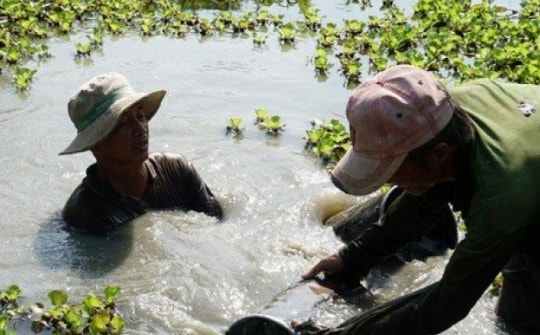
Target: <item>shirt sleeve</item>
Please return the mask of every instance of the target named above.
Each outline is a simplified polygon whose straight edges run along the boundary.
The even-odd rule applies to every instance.
[[[513,253],[520,249],[530,227],[526,222],[531,222],[531,217],[533,202],[522,199],[519,195],[519,187],[513,187],[507,186],[505,191],[495,192],[486,192],[487,187],[483,188],[472,197],[470,213],[465,222],[467,226],[467,234],[464,240],[459,244],[446,267],[439,284],[427,293],[418,304],[417,318],[422,318],[427,330],[435,333],[444,330],[465,317],[507,262]]]
[[[193,196],[189,198],[190,202],[191,208],[197,211],[206,213],[208,215],[216,217],[221,219],[223,215],[222,209],[219,203],[210,189],[202,179],[198,173],[190,163],[192,171],[192,177],[190,180],[190,186],[193,191]]]
[[[523,234],[519,231],[500,238],[493,239],[483,245],[476,243],[470,239],[466,238],[459,244],[451,258],[439,283],[422,298],[418,306],[418,316],[422,318],[427,330],[431,333],[439,333],[465,317],[504,266],[512,254],[516,249]]]
[[[175,167],[180,175],[178,187],[182,189],[182,193],[185,193],[184,199],[187,209],[195,210],[220,219],[223,217],[223,212],[221,207],[215,196],[192,164],[186,160],[183,156],[167,154],[168,158],[173,159]]]
[[[347,273],[357,277],[362,277],[373,267],[379,264],[389,256],[395,253],[404,246],[409,243],[420,240],[425,233],[432,227],[437,224],[437,218],[441,217],[441,213],[448,210],[448,201],[453,188],[452,183],[444,183],[434,187],[421,196],[416,197],[406,193],[402,194],[390,204],[386,212],[378,222],[372,224],[357,238],[340,250],[339,254],[342,259]]]

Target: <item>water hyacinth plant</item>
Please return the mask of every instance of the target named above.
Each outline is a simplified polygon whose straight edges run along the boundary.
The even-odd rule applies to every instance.
[[[231,133],[231,132],[235,134],[235,136],[238,136],[242,134],[244,128],[243,127],[242,122],[243,124],[243,119],[238,117],[234,117],[229,119],[227,124],[226,129],[227,134]]]
[[[257,45],[260,45],[265,44],[265,43],[267,36],[266,34],[258,33],[260,32],[255,32],[253,35],[253,43]]]
[[[256,116],[255,123],[255,124],[259,124],[263,122],[268,118],[269,112],[268,110],[260,108],[256,108],[255,111]]]
[[[16,67],[14,71],[13,81],[15,85],[16,88],[20,91],[26,91],[29,87],[37,70],[33,69],[30,69],[22,67]]]
[[[78,304],[68,304],[68,293],[62,290],[54,290],[49,292],[47,296],[51,306],[47,307],[41,302],[30,305],[20,303],[22,292],[18,286],[12,284],[4,291],[0,291],[0,335],[13,335],[17,333],[11,331],[29,323],[31,331],[37,334],[45,331],[49,333],[61,335],[114,335],[121,334],[125,323],[116,309],[116,300],[120,291],[119,287],[111,286],[104,288],[104,299],[91,293]]]
[[[271,116],[269,115],[269,111],[265,109],[258,108],[254,110],[256,114],[255,124],[257,124],[260,129],[266,130],[268,134],[274,135],[278,135],[282,131],[283,131],[286,125],[281,121],[281,117],[277,115]]]
[[[264,121],[259,123],[260,128],[266,130],[268,134],[275,135],[277,135],[285,129],[286,124],[281,121],[281,117],[279,115],[275,115],[273,116],[267,117]]]
[[[319,10],[317,8],[311,7],[305,11],[304,16],[305,20],[305,24],[310,30],[314,31],[318,30],[321,26],[321,19],[318,15]]]
[[[314,60],[316,73],[320,74],[325,75],[329,72],[328,71],[332,64],[328,61],[328,54],[325,49],[321,48],[317,48],[316,50],[316,54]]]
[[[295,26],[293,22],[289,22],[289,23],[282,25],[280,29],[278,30],[279,34],[279,39],[280,43],[285,44],[291,44],[295,42],[296,34],[296,30]]]
[[[82,43],[78,42],[75,46],[76,46],[76,57],[81,57],[90,56],[92,49],[92,45],[89,43]]]
[[[351,146],[349,133],[344,125],[339,120],[333,119],[325,122],[317,119],[311,120],[312,128],[306,131],[305,144],[306,150],[322,160],[325,165],[335,165],[349,149]]]
[[[260,10],[257,14],[256,18],[256,22],[260,25],[262,26],[266,26],[269,23],[270,19],[270,13],[266,10]]]
[[[3,0],[0,9],[0,57],[1,75],[13,74],[15,67],[28,67],[27,63],[51,55],[45,50],[47,39],[59,35],[66,35],[80,29],[87,30],[91,49],[84,43],[77,47],[78,55],[89,57],[94,47],[102,46],[104,34],[121,35],[129,31],[139,32],[143,36],[163,35],[181,38],[191,33],[207,38],[216,35],[245,33],[252,30],[254,44],[263,44],[266,37],[257,33],[277,34],[280,45],[291,45],[300,37],[316,36],[318,46],[330,49],[327,60],[330,64],[335,50],[337,58],[353,49],[361,61],[339,61],[345,65],[336,71],[344,76],[348,86],[361,73],[378,72],[394,64],[412,64],[436,72],[441,76],[458,82],[481,77],[502,78],[521,83],[540,84],[540,23],[540,0],[523,0],[518,10],[495,5],[490,1],[475,1],[417,0],[412,6],[412,13],[409,14],[395,6],[396,1],[384,0],[377,15],[370,16],[367,20],[349,19],[338,22],[323,22],[324,16],[308,2],[293,0],[286,1],[288,6],[298,6],[303,18],[283,24],[284,14],[271,13],[268,8],[279,1],[266,1],[253,12],[239,13],[240,1],[204,1],[182,2],[134,0],[126,1],[79,0],[51,2],[45,1]],[[201,17],[197,9],[210,8],[215,10],[213,19]],[[361,9],[372,5],[370,0],[348,1],[348,5],[360,4]],[[318,72],[324,67],[324,59],[313,62]],[[370,69],[360,69],[357,64],[368,64]],[[274,30],[268,31],[273,24]]]

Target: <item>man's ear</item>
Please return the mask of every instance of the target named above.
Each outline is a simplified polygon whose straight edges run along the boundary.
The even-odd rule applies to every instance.
[[[448,143],[443,142],[436,144],[432,149],[432,154],[435,159],[441,162],[448,160],[453,151],[453,146],[449,145]]]

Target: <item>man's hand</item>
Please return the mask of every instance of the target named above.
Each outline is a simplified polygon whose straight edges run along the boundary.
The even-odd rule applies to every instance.
[[[322,272],[339,272],[343,271],[344,267],[343,262],[341,258],[338,254],[332,254],[320,260],[314,267],[304,274],[302,276],[303,279],[309,279],[313,278],[318,274]]]

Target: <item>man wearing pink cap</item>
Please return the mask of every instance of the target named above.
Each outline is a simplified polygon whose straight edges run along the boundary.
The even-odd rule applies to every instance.
[[[419,239],[427,229],[437,224],[433,214],[450,203],[455,211],[460,211],[467,228],[466,237],[458,244],[439,281],[405,298],[401,298],[347,321],[335,329],[309,330],[301,325],[298,334],[437,334],[463,319],[500,272],[504,273],[504,282],[497,312],[506,327],[519,330],[519,334],[540,334],[540,185],[540,115],[535,114],[540,105],[540,86],[506,83],[490,80],[478,80],[448,89],[429,72],[407,65],[397,65],[358,86],[350,97],[346,111],[353,146],[332,172],[332,180],[337,187],[349,194],[365,195],[377,190],[386,183],[397,185],[406,191],[390,204],[383,218],[368,228],[356,239],[335,253],[324,258],[302,277],[311,278],[322,272],[341,272],[360,279],[374,266],[409,243]]]

